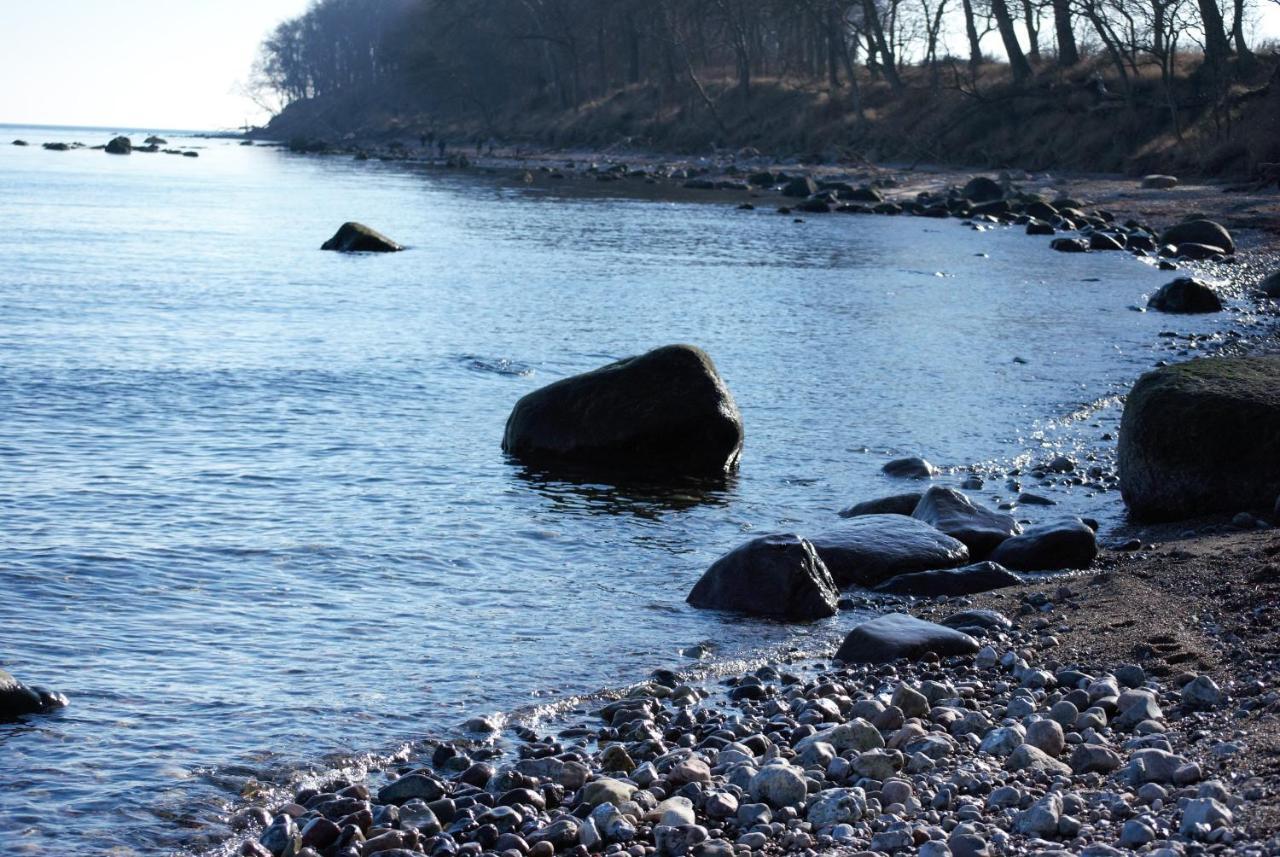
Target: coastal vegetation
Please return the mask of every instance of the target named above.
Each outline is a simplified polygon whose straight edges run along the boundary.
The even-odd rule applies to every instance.
[[[271,135],[336,140],[348,135],[457,145],[496,139],[566,146],[629,146],[684,151],[753,148],[828,160],[858,158],[1142,172],[1175,171],[1241,176],[1264,175],[1280,157],[1280,89],[1274,45],[1250,43],[1251,0],[1236,0],[1223,9],[1210,0],[811,0],[807,2],[580,0],[314,0],[307,13],[279,24],[264,40],[249,89],[272,112]]]

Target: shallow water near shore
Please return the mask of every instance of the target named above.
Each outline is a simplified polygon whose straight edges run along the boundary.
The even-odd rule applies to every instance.
[[[1120,413],[1115,397],[1168,350],[1160,332],[1222,334],[1238,322],[1230,315],[1175,318],[1130,310],[1170,277],[1121,254],[1061,255],[1014,229],[976,233],[952,221],[830,215],[796,223],[771,211],[575,194],[572,186],[514,186],[487,175],[290,154],[226,141],[181,140],[201,157],[40,150],[44,140],[106,141],[106,132],[5,128],[0,154],[0,375],[0,663],[24,680],[67,692],[73,704],[58,715],[0,727],[0,837],[13,853],[38,853],[54,838],[69,853],[161,853],[202,848],[221,834],[217,816],[247,785],[454,730],[470,715],[517,710],[639,679],[705,641],[714,662],[784,645],[817,646],[853,623],[848,614],[801,629],[690,610],[682,599],[709,562],[755,533],[837,529],[844,505],[909,488],[878,473],[888,458],[920,453],[947,470],[940,482],[957,485],[969,466],[1002,471],[1067,453],[1106,464]],[[555,379],[669,342],[694,342],[711,353],[742,411],[747,436],[739,474],[721,484],[611,487],[527,471],[501,455],[502,424],[517,397]],[[1019,510],[1034,522],[1083,513],[1114,527],[1122,516],[1118,495],[1025,481],[1024,489],[1051,494],[1058,507]],[[341,256],[316,249],[345,219],[366,222],[411,248],[389,256]],[[1018,493],[992,477],[977,497],[993,505]]]

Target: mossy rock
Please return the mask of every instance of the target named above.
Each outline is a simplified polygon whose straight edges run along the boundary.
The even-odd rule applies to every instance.
[[[1158,369],[1141,377],[1128,397],[1120,429],[1118,459],[1122,495],[1134,518],[1150,521],[1175,520],[1222,512],[1231,513],[1249,509],[1272,509],[1280,490],[1280,356],[1241,358],[1207,358]]]

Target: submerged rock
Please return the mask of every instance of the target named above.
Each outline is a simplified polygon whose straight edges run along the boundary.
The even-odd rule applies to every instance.
[[[871,587],[897,575],[929,569],[947,568],[965,563],[970,555],[963,543],[914,518],[893,514],[856,516],[834,531],[822,534],[811,540],[838,587],[858,586]]]
[[[1160,237],[1160,243],[1173,245],[1194,244],[1206,245],[1221,249],[1224,254],[1229,255],[1234,254],[1235,246],[1230,233],[1218,223],[1204,219],[1195,219],[1178,224],[1165,230]]]
[[[990,560],[957,568],[930,570],[896,576],[875,587],[875,591],[890,594],[924,596],[952,596],[978,593],[1021,584],[1021,579],[1003,566]]]
[[[1117,458],[1122,495],[1132,514],[1142,520],[1176,520],[1217,512],[1271,508],[1280,490],[1280,356],[1241,358],[1208,358],[1160,368],[1141,377],[1127,399],[1120,429]]]
[[[350,253],[397,252],[406,248],[379,232],[358,222],[347,222],[342,225],[333,236],[321,246],[322,250]]]
[[[1162,286],[1148,301],[1149,308],[1168,313],[1208,313],[1221,311],[1224,307],[1221,299],[1214,288],[1208,284],[1193,278],[1178,278]]]
[[[936,486],[929,489],[923,496],[912,513],[912,517],[923,521],[966,544],[973,559],[983,559],[1003,541],[1021,532],[1021,527],[1011,516],[993,511],[975,503],[956,489]]]
[[[926,460],[920,457],[908,457],[893,460],[883,466],[882,472],[889,476],[901,478],[924,479],[932,478],[939,473],[938,469]]]
[[[671,345],[554,383],[521,397],[508,419],[502,445],[504,452],[531,463],[555,463],[610,470],[656,472],[666,475],[721,475],[737,465],[743,438],[742,420],[733,399],[706,352],[690,345]]]
[[[912,492],[879,498],[855,504],[839,512],[840,517],[850,518],[869,515],[892,514],[910,516],[921,499],[923,492]]]
[[[878,663],[904,658],[917,659],[929,652],[942,657],[977,653],[979,647],[977,641],[965,633],[904,614],[889,614],[866,622],[850,631],[836,653],[836,658],[847,663]]]
[[[990,555],[991,560],[1011,569],[1022,571],[1035,571],[1088,568],[1097,556],[1098,550],[1095,532],[1082,521],[1077,519],[1034,527],[1001,543]]]
[[[836,614],[837,592],[830,574],[811,543],[795,535],[779,534],[752,539],[715,562],[704,574],[687,597],[688,603],[697,608],[735,611],[754,615],[796,620],[824,618]]]

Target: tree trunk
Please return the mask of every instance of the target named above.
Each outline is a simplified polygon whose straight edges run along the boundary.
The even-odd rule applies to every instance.
[[[1197,0],[1205,36],[1205,62],[1215,73],[1223,68],[1230,53],[1230,48],[1224,28],[1223,20],[1216,0]]]
[[[1063,67],[1071,67],[1079,63],[1080,58],[1073,30],[1070,5],[1070,0],[1053,0],[1053,6],[1059,65]]]
[[[982,57],[979,37],[976,26],[972,0],[962,0],[967,40],[969,45],[969,65],[972,72],[976,73],[982,62]]]
[[[1007,54],[1014,84],[1019,86],[1032,76],[1032,70],[1017,39],[1011,15],[1005,0],[991,0],[992,11],[996,19],[998,29]]]
[[[1029,40],[1029,56],[1032,61],[1038,63],[1040,60],[1038,11],[1033,0],[1023,0],[1024,18]]]

